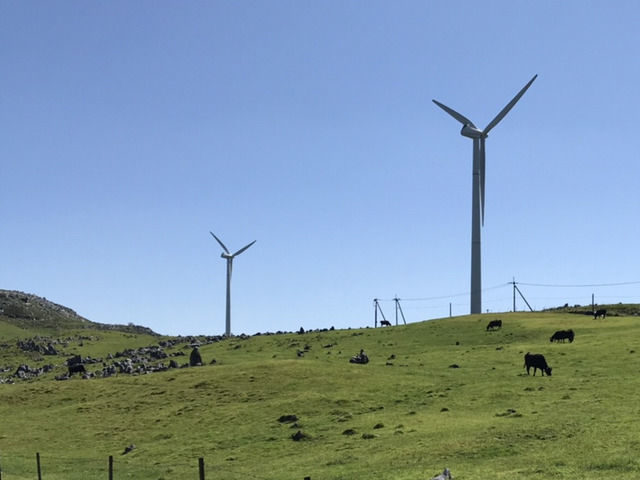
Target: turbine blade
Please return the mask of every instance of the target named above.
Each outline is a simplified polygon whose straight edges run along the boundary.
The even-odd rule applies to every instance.
[[[454,110],[435,100],[432,100],[434,103],[457,120],[464,125],[468,125],[474,128],[478,128],[469,119]]]
[[[256,240],[254,240],[254,241],[250,243],[236,252],[232,255],[234,257],[240,254],[246,250],[256,242]]]
[[[500,112],[487,126],[483,131],[484,135],[486,136],[490,130],[496,126],[513,107],[518,101],[530,86],[537,77],[537,73],[518,93]]]
[[[226,246],[223,243],[217,236],[210,231],[210,233],[220,245],[227,254],[229,254],[230,253]]]

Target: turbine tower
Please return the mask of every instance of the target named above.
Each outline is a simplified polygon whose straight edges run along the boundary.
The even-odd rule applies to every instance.
[[[225,336],[230,337],[231,335],[231,297],[230,292],[232,272],[233,259],[246,250],[256,242],[255,240],[239,250],[232,254],[218,237],[210,231],[211,234],[224,250],[220,257],[227,259],[226,297],[226,313]]]
[[[481,313],[482,309],[481,286],[481,227],[484,223],[485,185],[485,140],[492,129],[500,122],[519,100],[538,76],[536,74],[483,130],[479,130],[469,119],[452,109],[435,100],[433,102],[462,124],[461,135],[473,139],[473,147],[472,224],[471,281],[471,290],[470,313]]]

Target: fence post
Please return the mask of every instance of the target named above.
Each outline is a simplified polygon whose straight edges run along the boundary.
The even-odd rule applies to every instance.
[[[40,457],[40,456],[39,452],[36,453],[37,467],[37,472],[38,480],[42,480],[41,474]]]
[[[199,460],[199,480],[205,480],[204,460],[204,458],[200,457]]]
[[[108,460],[109,468],[109,480],[113,480],[113,456],[110,455]]]

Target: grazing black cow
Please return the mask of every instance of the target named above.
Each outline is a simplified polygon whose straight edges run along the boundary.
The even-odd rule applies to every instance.
[[[525,361],[524,367],[527,369],[527,374],[530,375],[530,368],[533,367],[534,369],[534,377],[537,369],[540,369],[543,377],[545,373],[550,377],[552,373],[552,368],[548,366],[548,365],[543,355],[539,354],[532,354],[528,352],[524,357]]]
[[[382,320],[381,319],[380,324],[381,327],[386,326],[391,326],[391,323],[387,320]]]
[[[81,364],[73,364],[68,366],[69,377],[70,376],[75,373],[82,373],[82,374],[86,373],[85,365]]]
[[[68,367],[69,376],[75,373],[86,373],[86,370],[83,361],[82,357],[79,355],[75,355],[69,358],[68,358],[66,362]]]
[[[571,330],[564,330],[556,331],[550,338],[550,342],[556,341],[558,342],[562,341],[564,343],[565,339],[568,339],[570,343],[572,343],[574,339],[574,334],[573,330],[569,329]]]
[[[600,309],[594,312],[594,319],[601,317],[604,319],[606,318],[607,309]]]
[[[502,320],[497,319],[495,320],[491,320],[488,325],[487,324],[486,331],[487,331],[495,329],[500,329],[502,326]]]

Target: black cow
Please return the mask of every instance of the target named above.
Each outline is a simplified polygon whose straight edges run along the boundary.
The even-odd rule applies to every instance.
[[[594,312],[594,319],[601,317],[604,319],[606,318],[607,309],[600,309]]]
[[[387,320],[382,320],[381,319],[380,324],[381,327],[386,326],[391,326],[391,323]]]
[[[545,373],[550,377],[552,373],[552,368],[548,366],[548,365],[543,355],[539,354],[532,354],[528,352],[524,357],[525,361],[524,367],[527,369],[527,374],[530,375],[530,368],[533,367],[534,369],[534,377],[537,369],[540,369],[543,377]]]
[[[500,329],[502,326],[502,320],[497,319],[495,320],[491,320],[488,324],[486,328],[486,332],[487,331],[495,329]]]
[[[69,358],[68,358],[66,362],[68,367],[69,376],[75,373],[86,373],[86,370],[83,361],[82,357],[79,355],[75,355]]]
[[[573,330],[569,329],[571,330],[564,330],[556,331],[550,338],[550,342],[556,341],[558,342],[562,341],[564,343],[564,339],[568,339],[570,343],[572,343],[574,339],[574,334]]]
[[[73,364],[68,366],[69,377],[70,376],[75,373],[82,373],[82,374],[86,373],[85,365],[81,364]]]

